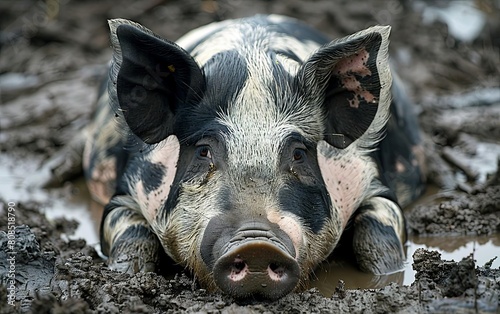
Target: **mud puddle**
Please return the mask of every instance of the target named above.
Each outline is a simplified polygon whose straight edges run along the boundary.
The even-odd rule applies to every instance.
[[[472,254],[477,265],[483,265],[495,258],[498,257],[492,264],[492,268],[500,268],[500,234],[476,237],[472,236],[459,237],[455,236],[423,237],[412,236],[407,243],[407,259],[405,267],[402,271],[387,275],[377,276],[361,272],[355,267],[347,262],[343,263],[322,263],[315,272],[316,279],[312,282],[312,286],[317,288],[325,297],[331,296],[335,290],[339,280],[344,280],[346,289],[359,289],[382,288],[393,282],[403,285],[411,285],[415,280],[415,276],[416,272],[413,268],[413,261],[412,257],[418,249],[423,249],[436,251],[441,254],[442,259],[457,262]]]
[[[73,182],[68,182],[64,187],[57,189],[46,190],[35,187],[30,187],[25,183],[34,176],[38,170],[38,166],[42,160],[33,156],[21,159],[13,155],[0,155],[0,197],[7,202],[34,202],[41,204],[40,211],[44,213],[49,220],[62,217],[68,220],[74,220],[78,222],[78,226],[73,234],[67,235],[68,239],[85,239],[88,245],[94,246],[98,246],[98,239],[95,220],[89,209],[90,203],[90,196],[86,188],[82,177]]]

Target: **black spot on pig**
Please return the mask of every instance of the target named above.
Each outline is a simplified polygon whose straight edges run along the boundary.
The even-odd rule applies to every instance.
[[[215,55],[207,61],[203,68],[204,73],[207,78],[206,93],[207,101],[205,105],[223,109],[227,107],[235,98],[242,89],[248,78],[248,73],[247,64],[241,53],[235,50],[229,50]]]
[[[143,186],[146,194],[148,194],[152,191],[157,189],[161,186],[163,178],[166,174],[166,170],[164,166],[160,164],[152,163],[146,160],[142,163],[142,174],[141,172]]]
[[[331,218],[331,213],[330,211],[331,203],[329,199],[324,196],[327,194],[325,187],[309,186],[299,182],[288,183],[288,185],[280,191],[279,195],[280,209],[286,212],[290,212],[302,218],[307,227],[314,233],[317,233],[321,231],[327,219]]]

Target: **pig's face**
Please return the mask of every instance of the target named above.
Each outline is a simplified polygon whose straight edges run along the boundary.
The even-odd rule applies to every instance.
[[[168,247],[179,248],[171,253],[178,260],[186,260],[203,282],[215,283],[226,291],[234,291],[236,295],[249,295],[261,290],[265,296],[276,297],[293,289],[301,278],[306,278],[313,265],[324,258],[332,249],[341,232],[341,225],[336,212],[330,211],[331,205],[321,175],[316,156],[316,144],[322,132],[320,112],[310,109],[300,114],[294,114],[280,109],[288,107],[293,112],[304,106],[302,96],[297,85],[288,87],[286,91],[280,91],[280,87],[272,77],[272,73],[259,68],[260,75],[250,74],[242,79],[241,86],[221,109],[216,111],[207,126],[200,124],[201,129],[184,150],[190,151],[187,164],[178,164],[177,172],[178,186],[178,202],[167,221],[166,228],[162,230]],[[218,100],[209,98],[201,101],[201,106],[206,106]],[[211,78],[207,75],[207,95],[212,87]],[[228,69],[241,72],[244,68]],[[268,285],[267,289],[262,288],[261,284]],[[300,127],[304,123],[308,124],[306,128]],[[279,290],[273,286],[283,286]]]
[[[304,284],[313,268],[328,257],[337,244],[350,216],[366,198],[378,188],[372,184],[377,169],[365,154],[376,141],[387,118],[390,80],[386,63],[388,28],[373,28],[322,47],[312,41],[300,46],[297,39],[259,27],[244,25],[236,26],[229,40],[228,31],[207,39],[189,54],[175,44],[159,39],[143,27],[124,20],[113,20],[111,24],[115,51],[110,93],[120,119],[136,138],[148,144],[141,157],[144,169],[129,175],[129,185],[142,213],[167,253],[176,261],[187,266],[206,287],[220,289],[236,297],[261,295],[268,298],[277,298]],[[271,36],[291,41],[306,53],[289,51],[290,47],[273,47]],[[207,52],[203,45],[220,43],[222,37],[227,39],[224,47]]]

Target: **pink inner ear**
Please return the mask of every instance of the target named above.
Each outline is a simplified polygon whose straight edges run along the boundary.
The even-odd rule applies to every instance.
[[[332,210],[337,212],[344,229],[352,214],[359,206],[364,198],[370,182],[370,177],[369,164],[358,156],[352,153],[350,149],[339,150],[323,141],[318,142],[318,153],[317,155],[319,167],[333,206]]]
[[[354,96],[349,102],[350,106],[354,108],[358,108],[362,99],[368,103],[377,103],[377,98],[361,84],[357,77],[363,77],[372,75],[372,72],[367,64],[370,55],[368,51],[362,50],[347,57],[343,58],[335,64],[333,71],[334,75],[338,77],[342,88],[352,92]]]
[[[142,214],[150,224],[154,224],[156,218],[158,213],[158,209],[161,208],[167,199],[176,173],[178,160],[180,151],[180,146],[176,136],[172,135],[158,144],[158,145],[150,155],[150,162],[163,165],[165,169],[165,175],[158,189],[154,190],[147,194],[145,192],[142,180],[139,180],[136,185],[137,200],[140,206]]]

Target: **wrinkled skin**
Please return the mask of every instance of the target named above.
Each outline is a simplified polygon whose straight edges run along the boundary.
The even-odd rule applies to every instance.
[[[330,41],[316,31],[294,20],[278,16],[258,16],[252,18],[215,23],[189,33],[175,44],[160,38],[139,24],[121,19],[110,21],[111,39],[114,54],[108,82],[108,93],[103,93],[93,121],[85,130],[84,168],[92,196],[106,205],[101,227],[101,244],[112,268],[127,272],[154,271],[158,266],[158,251],[163,250],[177,263],[187,266],[206,288],[213,290],[219,289],[237,298],[258,297],[274,299],[307,286],[308,277],[316,265],[329,257],[340,242],[351,250],[359,267],[364,271],[381,274],[400,269],[405,259],[403,245],[406,240],[405,225],[398,198],[406,203],[422,191],[422,177],[420,169],[418,128],[409,110],[409,104],[399,86],[393,87],[394,103],[391,109],[391,75],[387,59],[389,27],[373,27],[342,39]]]

